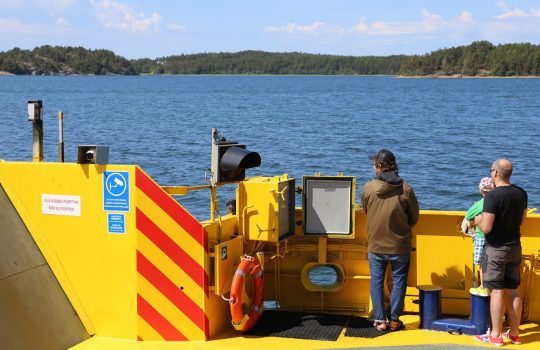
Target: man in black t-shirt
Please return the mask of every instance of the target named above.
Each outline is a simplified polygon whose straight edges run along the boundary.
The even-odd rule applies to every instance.
[[[503,345],[503,337],[508,339],[515,344],[521,344],[519,333],[519,328],[522,306],[522,301],[518,293],[520,281],[521,250],[520,233],[520,227],[526,215],[528,198],[526,192],[521,188],[510,183],[510,177],[512,173],[512,163],[505,159],[499,159],[492,164],[491,175],[496,186],[484,199],[483,213],[475,218],[476,223],[485,234],[486,244],[486,254],[482,264],[484,287],[491,289],[490,298],[490,306],[492,325],[491,331],[487,334],[475,336],[475,340],[492,344],[498,346]],[[511,328],[503,334],[502,325],[505,301],[510,306],[507,310]]]

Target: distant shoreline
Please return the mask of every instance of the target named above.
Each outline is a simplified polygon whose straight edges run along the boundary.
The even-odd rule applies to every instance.
[[[445,79],[468,78],[540,78],[540,46],[529,43],[502,44],[494,45],[487,41],[474,41],[470,45],[442,49],[423,55],[359,56],[349,56],[295,52],[269,52],[254,50],[174,55],[152,59],[148,58],[126,59],[110,50],[102,49],[88,49],[81,47],[66,47],[43,45],[32,50],[23,50],[16,48],[0,53],[0,75],[141,75],[145,74],[196,75],[259,75],[286,76],[293,75],[304,76],[319,75],[323,76],[392,75],[402,78],[441,78]]]
[[[386,76],[401,79],[540,79],[540,76],[498,76],[476,75],[476,76],[457,74],[449,75],[434,74],[412,76],[389,74],[353,74],[349,75],[341,74],[272,74],[143,74],[135,75],[113,74],[104,75],[86,74],[43,74],[39,75],[25,74],[15,74],[8,72],[0,71],[0,76],[53,76],[57,77],[76,76],[85,76],[94,77],[99,76],[103,77],[110,76],[118,77],[125,76],[139,76],[143,77],[158,76],[229,76],[296,76],[311,77],[319,76],[348,77],[363,77]]]
[[[500,79],[517,79],[515,78],[524,79],[536,79],[540,78],[540,76],[529,75],[527,76],[501,76],[479,75],[471,75],[455,74],[451,75],[433,74],[427,74],[429,75],[414,76],[410,76],[398,75],[397,78],[401,78],[408,79],[406,78],[415,79],[495,79],[493,78]]]

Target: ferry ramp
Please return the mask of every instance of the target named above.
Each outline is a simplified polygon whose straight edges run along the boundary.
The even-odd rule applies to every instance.
[[[130,340],[134,344],[145,341],[187,341],[206,340],[230,324],[227,313],[228,304],[209,290],[207,242],[204,227],[138,167],[130,165],[84,165],[69,163],[29,162],[5,162],[0,160],[0,326],[0,350],[37,349],[53,350],[68,349],[98,337]],[[119,197],[114,197],[108,184],[120,186]],[[216,315],[209,319],[210,312]]]
[[[32,237],[0,184],[0,337],[1,348],[6,350],[13,349],[38,349],[45,350],[66,349],[89,338],[88,334]]]

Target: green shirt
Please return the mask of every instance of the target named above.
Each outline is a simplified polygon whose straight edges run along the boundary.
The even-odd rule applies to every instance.
[[[483,211],[484,198],[483,198],[473,204],[468,210],[464,218],[470,221],[475,219],[474,218],[482,213]],[[477,237],[483,237],[484,233],[482,232],[478,226],[477,225],[475,229]]]

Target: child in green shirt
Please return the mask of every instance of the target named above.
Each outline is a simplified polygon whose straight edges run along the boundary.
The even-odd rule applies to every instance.
[[[472,205],[468,210],[465,216],[464,221],[465,225],[463,227],[465,235],[468,232],[472,233],[474,244],[473,264],[479,266],[485,253],[485,238],[484,234],[479,227],[476,227],[474,223],[474,218],[483,212],[483,208],[484,198],[482,198]],[[495,187],[491,177],[483,177],[479,184],[479,190],[483,197]],[[489,291],[483,287],[482,275],[480,266],[479,272],[480,280],[480,286],[477,288],[471,288],[470,293],[476,295],[485,296],[489,296]]]

